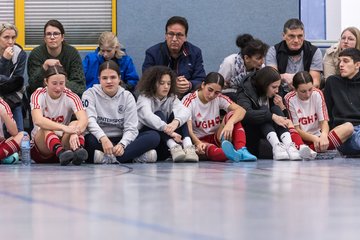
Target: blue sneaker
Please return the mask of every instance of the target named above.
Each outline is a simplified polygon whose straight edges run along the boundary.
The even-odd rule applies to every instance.
[[[1,161],[2,164],[14,164],[18,163],[19,159],[19,156],[17,152],[14,153],[3,159]]]
[[[256,161],[257,159],[257,157],[249,152],[246,147],[243,147],[240,149],[236,151],[241,154],[242,158],[241,157],[241,161]]]
[[[242,156],[241,153],[237,152],[234,148],[233,144],[229,141],[227,140],[223,140],[221,144],[221,147],[224,153],[228,159],[234,161],[234,162],[238,162],[242,160]]]

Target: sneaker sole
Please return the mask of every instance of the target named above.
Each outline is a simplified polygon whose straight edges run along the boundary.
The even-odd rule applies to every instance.
[[[63,152],[59,158],[60,162],[61,167],[62,166],[65,166],[69,164],[73,159],[74,157],[74,153],[71,151],[67,151]]]
[[[235,150],[232,143],[226,140],[222,141],[221,147],[224,153],[228,159],[233,161],[237,162],[241,161],[241,154],[240,154],[237,152]]]
[[[73,160],[72,161],[73,164],[76,165],[81,165],[86,159],[87,161],[88,156],[88,152],[85,149],[81,148],[77,150],[74,153],[75,156]]]

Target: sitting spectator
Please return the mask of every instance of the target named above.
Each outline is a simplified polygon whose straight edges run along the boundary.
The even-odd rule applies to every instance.
[[[220,94],[225,82],[222,75],[215,72],[211,72],[206,77],[200,88],[193,93],[190,93],[183,98],[183,103],[191,112],[191,120],[188,121],[189,133],[196,147],[197,153],[204,156],[211,161],[225,161],[229,159],[233,161],[253,161],[257,159],[255,156],[248,152],[245,146],[246,142],[245,132],[240,121],[245,117],[245,110],[225,96]],[[228,112],[224,117],[222,121],[220,119],[220,109]]]
[[[305,143],[310,146],[311,149],[317,152],[322,152],[334,149],[346,141],[351,135],[353,131],[353,127],[351,123],[348,122],[337,126],[330,131],[328,123],[329,119],[325,101],[322,91],[313,86],[313,80],[310,74],[304,70],[294,75],[293,84],[295,90],[289,93],[285,97],[286,106],[289,112],[289,116],[293,123],[295,128],[302,138]]]
[[[34,124],[34,128],[31,134],[35,144],[31,151],[31,155],[35,162],[40,163],[55,163],[60,161],[60,165],[68,165],[71,161],[75,165],[79,165],[88,158],[88,154],[84,147],[84,137],[82,135],[86,128],[88,122],[86,113],[81,102],[80,98],[64,85],[68,82],[66,76],[67,75],[63,67],[58,65],[48,67],[44,74],[45,78],[44,80],[46,87],[37,89],[31,96],[31,113]],[[77,120],[71,122],[71,118],[74,113]]]
[[[303,23],[298,19],[290,19],[284,24],[283,31],[283,41],[269,48],[265,59],[266,61],[265,65],[270,66],[278,70],[281,75],[282,83],[280,91],[280,94],[283,98],[287,92],[293,90],[292,81],[294,75],[300,71],[307,71],[312,75],[314,82],[314,86],[320,88],[320,73],[323,71],[322,56],[320,49],[305,40],[304,29]]]
[[[10,162],[6,160],[10,160],[11,164],[15,159],[15,162],[19,160],[18,152],[20,149],[20,144],[23,137],[23,132],[18,132],[16,124],[12,116],[11,110],[7,103],[2,99],[0,97],[0,126],[5,125],[7,131],[11,137],[7,139],[5,138],[4,133],[2,128],[0,128],[0,158],[1,162]]]
[[[354,131],[350,138],[338,147],[339,151],[346,155],[360,155],[360,75],[359,71],[360,65],[360,50],[355,48],[347,48],[339,53],[339,65],[340,75],[332,75],[327,79],[324,90],[324,94],[329,115],[329,119],[330,129],[333,129],[345,123],[350,122],[354,127]]]
[[[16,27],[12,24],[8,23],[2,23],[0,26],[0,79],[1,90],[0,93],[3,99],[7,102],[10,107],[18,129],[19,131],[23,131],[24,127],[22,111],[22,101],[24,90],[24,83],[23,76],[25,68],[26,58],[26,54],[20,45],[16,44],[16,39],[18,35],[18,31]]]
[[[126,49],[122,49],[118,39],[112,32],[103,32],[100,36],[98,41],[99,47],[92,53],[87,54],[82,62],[85,76],[86,80],[86,89],[90,88],[95,84],[99,84],[99,66],[105,61],[112,60],[116,62],[120,67],[121,80],[126,90],[133,91],[139,79],[139,78],[132,60],[130,56],[126,55],[125,50]]]
[[[238,36],[236,40],[236,44],[240,49],[240,53],[232,54],[225,58],[220,66],[219,73],[222,74],[225,80],[225,85],[222,93],[230,97],[234,101],[236,101],[236,92],[240,85],[241,80],[248,74],[261,68],[264,66],[264,58],[268,49],[268,45],[257,39],[254,39],[252,35],[248,34],[244,34]]]
[[[203,60],[201,50],[197,47],[187,41],[188,27],[188,23],[185,18],[178,16],[174,16],[167,20],[165,28],[165,42],[159,43],[146,50],[146,54],[142,69],[143,72],[151,66],[159,65],[163,65],[171,68],[177,75],[176,88],[176,92],[179,97],[181,97],[192,90],[197,89],[205,77],[205,71],[203,65]]]
[[[156,149],[161,160],[166,159],[169,155],[169,149],[173,161],[176,162],[183,161],[196,162],[199,160],[189,135],[187,123],[190,116],[190,111],[186,108],[183,105],[177,97],[175,93],[176,83],[176,75],[170,68],[163,66],[153,66],[146,70],[138,84],[138,88],[140,95],[137,102],[137,106],[139,119],[139,127],[140,131],[155,130],[160,134],[161,139],[160,143]]]
[[[119,85],[120,81],[120,70],[119,65],[115,62],[111,60],[102,63],[99,67],[99,74],[100,84],[96,84],[84,92],[82,99],[89,118],[88,129],[89,133],[85,136],[86,142],[86,148],[89,154],[88,162],[93,163],[103,163],[103,155],[115,156],[116,160],[121,163],[131,162],[134,160],[138,162],[156,162],[157,156],[155,149],[159,143],[160,137],[158,133],[154,131],[145,131],[139,134],[138,129],[138,120],[136,104],[135,100],[132,94]]]
[[[239,89],[238,94],[238,104],[246,110],[246,114],[242,123],[247,134],[247,146],[253,153],[258,153],[258,146],[261,138],[265,137],[272,147],[273,157],[274,160],[290,160],[313,159],[317,155],[308,146],[304,144],[300,136],[293,127],[292,122],[284,116],[283,112],[278,104],[276,104],[276,100],[281,82],[281,77],[277,70],[271,67],[267,66],[254,73],[249,75],[242,81],[242,85]],[[300,151],[296,148],[299,147]]]
[[[354,27],[349,27],[345,29],[344,29],[342,33],[341,32],[341,37],[340,41],[332,46],[326,50],[323,60],[324,68],[324,76],[325,80],[330,76],[335,74],[339,75],[340,74],[339,69],[339,62],[338,58],[341,51],[347,48],[356,48],[360,50],[360,32],[358,28]]]
[[[82,94],[85,89],[85,80],[82,66],[81,57],[76,49],[65,42],[65,31],[63,26],[58,20],[49,20],[44,27],[44,43],[32,50],[28,59],[28,65],[29,86],[28,93],[31,94],[39,87],[43,87],[45,72],[51,66],[59,65],[64,68],[68,77],[67,80],[67,87],[79,96]]]

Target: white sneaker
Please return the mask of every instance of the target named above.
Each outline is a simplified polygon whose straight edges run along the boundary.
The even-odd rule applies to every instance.
[[[177,144],[176,146],[170,149],[171,155],[174,162],[179,162],[184,160],[186,155],[181,145]]]
[[[138,157],[134,158],[134,162],[139,163],[155,163],[157,160],[157,154],[156,150],[152,149],[148,151]]]
[[[313,151],[308,145],[302,144],[304,145],[300,145],[299,152],[300,155],[302,159],[312,160],[316,158],[317,154],[317,152]]]
[[[286,149],[288,153],[290,160],[302,160],[302,156],[301,158],[299,151],[296,147],[294,142],[293,142],[289,145],[288,145]]]
[[[103,152],[99,150],[95,150],[94,153],[94,164],[106,164],[119,163],[116,158],[116,157],[112,155],[113,156],[109,156],[109,158],[105,159],[104,158],[104,154]]]
[[[195,147],[196,146],[192,145],[191,146],[184,148],[184,151],[186,155],[185,156],[185,161],[192,162],[198,162],[199,160],[199,158],[197,154],[196,155]]]
[[[280,142],[274,146],[273,149],[273,159],[276,160],[289,160],[290,158],[285,146],[283,143]]]

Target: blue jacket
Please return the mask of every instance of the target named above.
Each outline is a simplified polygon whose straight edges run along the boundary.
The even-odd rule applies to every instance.
[[[99,66],[105,61],[104,57],[98,54],[100,48],[98,48],[92,53],[87,54],[82,62],[83,67],[86,80],[86,89],[91,87],[95,84],[99,84],[99,78],[98,80],[99,72]],[[120,67],[121,79],[126,85],[127,89],[132,91],[136,85],[139,80],[139,78],[132,60],[130,56],[124,55],[119,59],[113,58],[112,60],[116,61]]]
[[[182,51],[181,55],[174,61],[170,56],[167,46],[166,42],[162,42],[153,46],[146,50],[146,54],[142,69],[143,72],[151,66],[158,65],[163,65],[167,66],[171,68],[176,72],[178,76],[182,76],[182,75],[192,83],[192,90],[195,90],[202,82],[206,76],[203,64],[201,49],[188,42],[183,43]]]

